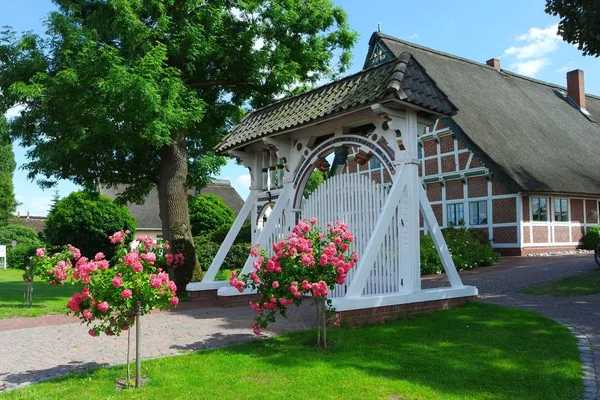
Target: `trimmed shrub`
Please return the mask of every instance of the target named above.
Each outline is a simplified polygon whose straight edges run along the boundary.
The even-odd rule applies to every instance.
[[[13,249],[12,248],[7,251],[7,265],[9,268],[22,269],[29,265],[30,258],[36,254],[36,249],[40,246],[25,245],[27,246],[19,246]]]
[[[94,255],[99,252],[103,252],[109,260],[114,254],[114,247],[107,238],[115,232],[128,230],[135,231],[135,220],[124,206],[117,205],[114,201],[105,196],[94,193],[81,191],[72,193],[55,204],[49,213],[44,232],[49,244],[57,246],[71,244],[80,249],[83,254]]]
[[[219,250],[220,243],[215,243],[207,236],[194,237],[194,243],[199,262],[203,270],[205,271],[209,268],[210,264]],[[226,256],[221,269],[241,269],[244,265],[249,255],[251,245],[248,243],[234,243]]]
[[[234,241],[234,244],[243,243],[251,243],[251,225],[250,221],[246,221],[241,228],[239,233]],[[222,243],[230,229],[231,225],[227,225],[214,231],[210,235],[210,240],[216,243]]]
[[[456,267],[458,271],[471,269],[477,267],[494,265],[499,259],[499,253],[495,252],[486,236],[480,231],[475,229],[457,228],[444,228],[442,232]],[[421,237],[420,253],[421,257],[421,274],[435,274],[443,272],[443,266],[435,248],[431,236],[428,234]]]
[[[10,248],[13,240],[17,242],[17,246],[33,246],[40,245],[40,241],[36,232],[32,229],[21,225],[13,224],[9,224],[0,227],[0,244],[5,245]]]
[[[205,194],[192,197],[189,201],[189,207],[190,221],[192,228],[192,232],[193,236],[200,236],[221,228],[231,226],[235,219],[235,213],[220,197],[213,194]]]
[[[600,244],[600,226],[594,226],[590,227],[588,232],[585,234],[584,239],[584,244],[586,249],[593,250]]]

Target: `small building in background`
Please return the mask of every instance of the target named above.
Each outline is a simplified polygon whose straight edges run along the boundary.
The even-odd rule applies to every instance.
[[[132,216],[136,219],[136,235],[146,235],[154,238],[158,238],[162,237],[162,224],[159,212],[159,202],[157,189],[153,189],[149,194],[143,204],[128,204],[127,207]],[[201,190],[200,194],[213,194],[218,196],[237,214],[241,209],[244,203],[243,199],[231,185],[230,180],[218,179],[214,179],[205,188]],[[105,195],[114,200],[123,190],[122,186],[117,187],[100,189],[101,194]],[[192,196],[196,194],[195,190],[191,190],[187,193]]]

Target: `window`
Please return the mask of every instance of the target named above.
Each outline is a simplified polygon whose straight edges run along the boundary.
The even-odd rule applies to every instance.
[[[470,221],[470,225],[480,225],[487,224],[487,201],[479,201],[475,202],[469,202]]]
[[[532,221],[548,221],[547,202],[547,197],[531,197],[532,207]]]
[[[381,163],[377,157],[376,156],[372,156],[369,160],[369,168],[372,170],[377,170],[381,168]]]
[[[464,205],[461,203],[454,204],[447,204],[447,226],[451,227],[452,226],[458,226],[464,224]]]
[[[566,199],[554,198],[554,221],[559,222],[566,222],[569,220],[568,217],[568,200]]]

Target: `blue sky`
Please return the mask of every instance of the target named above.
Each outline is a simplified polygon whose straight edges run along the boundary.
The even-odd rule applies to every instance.
[[[473,0],[458,0],[451,2],[445,0],[417,1],[395,0],[352,0],[335,2],[343,7],[348,14],[350,25],[361,35],[354,49],[354,64],[350,73],[360,69],[367,50],[369,38],[380,22],[384,33],[442,51],[481,62],[494,57],[500,59],[502,68],[539,79],[562,85],[566,84],[565,72],[577,68],[585,70],[586,92],[600,95],[600,58],[585,57],[573,46],[561,41],[556,35],[557,18],[544,13],[545,0],[507,0],[500,2]],[[0,1],[0,26],[10,25],[19,31],[30,30],[40,33],[44,31],[42,21],[45,15],[55,7],[50,0]],[[16,170],[14,180],[17,200],[22,203],[18,208],[22,214],[29,210],[32,215],[46,215],[54,190],[42,191],[35,183],[28,180],[24,171]],[[221,170],[220,178],[229,179],[244,199],[248,195],[249,176],[244,168],[231,162]],[[78,187],[69,182],[61,182],[57,188],[61,196],[65,196]],[[15,154],[19,166],[26,162],[24,149],[15,144]],[[9,110],[8,116],[13,115],[18,110]]]

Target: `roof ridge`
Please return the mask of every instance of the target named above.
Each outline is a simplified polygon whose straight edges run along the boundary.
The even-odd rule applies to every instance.
[[[313,93],[326,88],[333,85],[342,83],[352,79],[357,76],[392,63],[399,60],[397,56],[387,61],[373,66],[369,68],[360,70],[352,74],[346,76],[337,80],[335,80],[314,88],[308,91],[301,93],[288,97],[283,98],[267,105],[253,110],[244,117],[244,120],[253,114],[281,104],[295,99],[302,96],[308,95],[309,93]]]
[[[403,40],[383,33],[375,32],[374,34],[381,38],[401,43],[415,48],[433,53],[450,58],[483,67],[492,69],[494,68],[484,63],[482,63],[452,54],[434,49],[421,45]],[[509,70],[501,69],[501,72],[515,77],[554,88],[557,88],[566,90],[567,88],[563,86],[549,82],[540,80],[515,73]],[[591,94],[586,92],[586,96],[600,100],[600,95]]]

